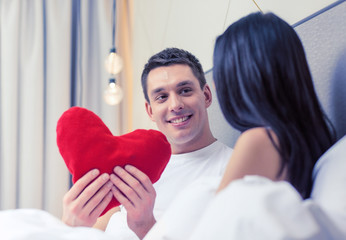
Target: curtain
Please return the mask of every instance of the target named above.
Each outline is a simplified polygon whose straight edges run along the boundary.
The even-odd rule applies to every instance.
[[[123,104],[121,105],[122,109],[121,111],[122,115],[121,122],[122,120],[122,127],[123,133],[129,132],[134,130],[133,123],[133,102],[134,98],[133,94],[134,90],[133,79],[133,61],[132,57],[133,55],[132,51],[133,47],[132,41],[133,23],[133,1],[131,0],[122,1],[118,1],[118,14],[117,29],[119,30],[117,35],[117,41],[119,44],[119,53],[122,57],[124,61],[124,68],[120,75],[121,84],[125,91],[124,90],[125,95]],[[136,79],[136,82],[141,86],[140,79]],[[144,101],[142,105],[144,109]]]
[[[126,99],[118,106],[109,106],[104,103],[102,96],[108,82],[108,76],[104,67],[104,62],[111,46],[112,22],[112,0],[95,1],[88,0],[0,0],[0,210],[19,208],[36,208],[45,210],[61,218],[63,196],[68,190],[70,186],[70,177],[56,144],[56,125],[61,114],[71,106],[78,106],[85,107],[93,111],[102,118],[113,134],[118,135],[130,130],[124,123],[127,118],[122,109],[129,109],[130,102]],[[124,76],[130,78],[129,74],[122,73],[119,82],[123,84],[127,93],[126,85],[123,80]],[[117,8],[118,13],[124,10]],[[127,60],[132,58],[127,56]]]

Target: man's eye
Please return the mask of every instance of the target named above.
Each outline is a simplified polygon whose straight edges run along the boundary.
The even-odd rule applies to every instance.
[[[156,97],[155,100],[161,102],[162,102],[168,97],[165,95],[160,95]]]
[[[193,90],[190,88],[185,88],[181,90],[180,93],[183,94],[187,94],[191,92]]]

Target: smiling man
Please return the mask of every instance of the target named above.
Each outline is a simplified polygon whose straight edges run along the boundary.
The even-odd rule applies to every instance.
[[[113,234],[119,239],[130,239],[131,233],[136,240],[135,234],[125,231],[128,227],[142,239],[154,224],[163,214],[181,190],[189,184],[201,177],[212,176],[222,176],[231,154],[232,150],[214,137],[210,129],[207,110],[213,101],[211,91],[206,81],[202,67],[197,58],[185,50],[174,48],[168,48],[151,57],[142,72],[142,86],[145,99],[146,110],[151,120],[156,123],[158,128],[167,138],[171,145],[172,155],[170,160],[160,179],[154,186],[155,195],[147,182],[143,182],[125,169],[120,177],[125,184],[124,189],[119,179],[111,182],[121,191],[113,191],[116,198],[122,200],[123,207],[121,212],[113,214],[107,227],[106,232]],[[141,197],[141,201],[131,200],[131,193]],[[139,187],[132,182],[142,182]],[[138,187],[129,189],[129,185]]]
[[[172,147],[173,154],[179,154],[193,151],[209,145],[216,140],[210,131],[207,114],[207,109],[212,102],[211,92],[207,84],[201,86],[198,79],[194,75],[191,69],[188,65],[180,64],[175,64],[165,67],[158,67],[149,72],[147,79],[147,85],[148,99],[145,104],[148,115],[157,125],[160,131],[165,134]]]
[[[152,227],[162,216],[177,195],[188,185],[201,177],[216,176],[221,177],[230,158],[232,150],[214,137],[210,130],[207,109],[212,104],[212,94],[206,81],[202,67],[197,58],[187,51],[176,48],[168,48],[151,57],[142,72],[142,86],[145,99],[145,107],[150,119],[156,123],[158,128],[167,138],[171,145],[172,155],[170,160],[159,180],[154,186],[146,175],[133,166],[115,167],[114,174],[108,175],[104,174],[100,176],[97,170],[91,171],[77,181],[64,198],[64,206],[63,221],[72,226],[92,226],[96,223],[101,228],[108,223],[106,231],[117,239],[142,239]],[[115,209],[110,211],[102,217],[98,218],[111,199],[112,195],[121,203],[120,212]],[[183,218],[185,213],[180,213]]]

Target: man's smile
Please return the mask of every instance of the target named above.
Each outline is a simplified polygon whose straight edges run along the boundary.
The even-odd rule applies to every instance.
[[[179,124],[184,122],[191,118],[192,117],[192,113],[191,115],[179,117],[169,120],[167,122],[175,124]]]

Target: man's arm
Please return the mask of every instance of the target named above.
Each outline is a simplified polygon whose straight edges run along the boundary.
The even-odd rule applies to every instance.
[[[101,229],[99,230],[105,231],[109,222],[110,219],[113,214],[119,211],[120,211],[120,207],[115,207],[106,212],[103,216],[99,217],[93,227],[94,228]]]
[[[115,167],[114,172],[116,174],[111,174],[110,178],[115,187],[111,188],[115,198],[123,205],[127,212],[127,222],[130,229],[141,239],[143,238],[156,222],[153,214],[153,210],[156,196],[155,190],[148,176],[133,166],[126,165],[125,168]]]
[[[63,199],[63,212],[62,221],[68,225],[73,226],[83,226],[92,227],[96,223],[97,219],[104,210],[111,200],[113,196],[111,189],[113,185],[109,180],[109,175],[105,173],[99,176],[99,170],[95,169],[90,171],[77,181],[73,186],[65,195]]]

